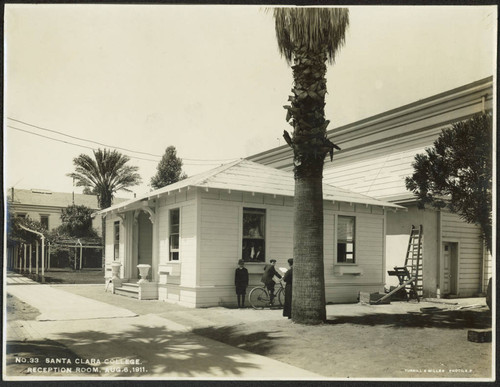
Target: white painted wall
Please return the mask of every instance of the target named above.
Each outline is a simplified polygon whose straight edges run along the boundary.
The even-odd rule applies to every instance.
[[[478,226],[461,221],[458,215],[442,211],[442,241],[459,242],[459,263],[458,268],[459,272],[458,283],[458,289],[459,295],[464,297],[476,295],[482,291],[483,246],[480,237],[480,230]]]

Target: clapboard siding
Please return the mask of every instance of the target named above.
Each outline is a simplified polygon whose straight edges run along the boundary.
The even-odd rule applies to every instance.
[[[459,241],[458,262],[459,271],[458,276],[458,291],[459,295],[466,296],[477,294],[483,290],[482,272],[483,266],[483,246],[480,237],[481,235],[479,227],[472,224],[468,224],[462,221],[458,215],[442,211],[442,237],[443,241]]]
[[[176,273],[181,275],[180,283],[185,286],[195,286],[196,282],[196,253],[197,243],[196,204],[196,200],[184,200],[187,196],[181,194],[176,198],[174,197],[178,195],[172,195],[173,199],[162,202],[163,205],[159,208],[158,218],[159,250],[159,262],[162,266],[166,264],[175,265],[180,270]],[[170,262],[169,237],[170,233],[169,226],[169,213],[171,209],[176,209],[180,208],[180,234],[179,261]]]
[[[328,302],[355,302],[359,291],[377,291],[384,285],[383,278],[384,243],[384,216],[371,214],[364,212],[360,214],[355,206],[355,212],[335,212],[325,214],[325,270],[326,296]],[[348,274],[340,275],[336,273],[337,268],[346,264],[336,264],[335,230],[334,219],[335,214],[342,215],[355,216],[356,220],[355,239],[355,265],[350,265],[361,269],[362,275],[354,275]],[[369,207],[370,213],[373,208]]]
[[[202,286],[219,284],[220,285],[227,285],[234,284],[234,271],[237,265],[239,250],[241,242],[239,241],[240,227],[240,206],[237,202],[235,204],[220,200],[201,199],[200,224],[200,255],[199,264],[201,273],[199,283]]]
[[[381,155],[375,156],[369,160],[358,160],[353,156],[348,164],[340,165],[333,165],[325,164],[324,177],[324,182],[360,193],[374,197],[389,197],[407,193],[405,186],[404,178],[411,175],[413,171],[412,163],[416,154],[424,152],[424,146],[402,151],[392,150],[386,151]]]
[[[287,266],[285,263],[288,258],[293,257],[293,211],[291,207],[276,208],[271,208],[267,211],[268,215],[268,225],[267,256],[269,259],[273,258],[278,260],[279,265]]]

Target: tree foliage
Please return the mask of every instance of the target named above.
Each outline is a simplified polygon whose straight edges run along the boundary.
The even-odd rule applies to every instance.
[[[17,243],[22,243],[31,244],[37,241],[40,241],[40,237],[36,234],[26,230],[21,226],[23,226],[31,230],[36,231],[41,233],[45,236],[48,236],[48,231],[40,222],[33,220],[28,216],[24,218],[16,217],[8,210],[7,229],[7,237],[9,245],[13,245]]]
[[[115,193],[121,190],[130,192],[129,187],[140,184],[141,180],[140,176],[137,172],[139,167],[126,165],[130,159],[128,156],[122,154],[116,150],[100,149],[93,151],[94,158],[85,154],[81,154],[72,160],[75,167],[75,172],[67,174],[75,180],[77,186],[86,187],[92,192],[97,195],[99,208],[103,209],[111,206]]]
[[[425,154],[417,154],[413,164],[414,172],[412,176],[406,178],[406,187],[417,196],[420,206],[429,205],[438,209],[447,207],[450,211],[457,214],[466,222],[479,225],[488,250],[491,251],[492,235],[492,116],[488,113],[480,113],[465,121],[453,124],[451,128],[444,129],[438,139],[434,142],[433,147],[425,150]]]
[[[162,158],[157,167],[157,171],[156,175],[151,178],[151,185],[154,189],[158,189],[168,185],[172,184],[181,180],[185,179],[187,176],[182,170],[183,161],[178,156],[177,158],[176,149],[174,146],[168,146]]]
[[[61,217],[62,223],[59,228],[59,232],[68,236],[77,238],[84,237],[97,237],[97,232],[92,227],[92,216],[93,210],[83,205],[70,205],[62,210]]]

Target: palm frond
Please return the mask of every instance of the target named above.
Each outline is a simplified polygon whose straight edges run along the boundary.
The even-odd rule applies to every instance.
[[[129,191],[128,187],[139,184],[141,180],[140,176],[137,172],[139,167],[125,165],[131,159],[115,150],[112,151],[107,149],[103,150],[99,149],[94,152],[94,158],[83,153],[73,160],[75,171],[67,176],[74,178],[77,186],[89,187],[97,194],[100,203],[107,206],[111,204],[111,201],[115,193],[120,190]]]
[[[279,51],[285,58],[290,65],[292,63],[294,50],[303,47],[309,50],[320,50],[325,52],[330,63],[334,63],[336,53],[345,42],[345,36],[349,23],[349,16],[347,8],[303,8],[296,7],[292,8],[274,8],[275,27],[277,38]]]

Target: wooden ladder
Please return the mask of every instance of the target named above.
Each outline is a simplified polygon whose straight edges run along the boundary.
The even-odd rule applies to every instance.
[[[412,225],[410,237],[404,265],[408,271],[411,278],[416,278],[413,283],[406,286],[407,294],[409,294],[411,298],[417,299],[419,301],[423,294],[423,282],[422,259],[423,252],[422,249],[422,244],[423,228],[421,224],[418,228]]]
[[[419,302],[423,294],[422,257],[422,241],[423,229],[421,224],[417,229],[413,224],[412,226],[404,266],[400,267],[394,267],[394,270],[388,271],[389,276],[397,276],[399,281],[399,286],[394,289],[375,302],[375,303],[379,303],[385,300],[395,293],[404,288],[405,290],[407,301],[410,299],[415,299]]]

